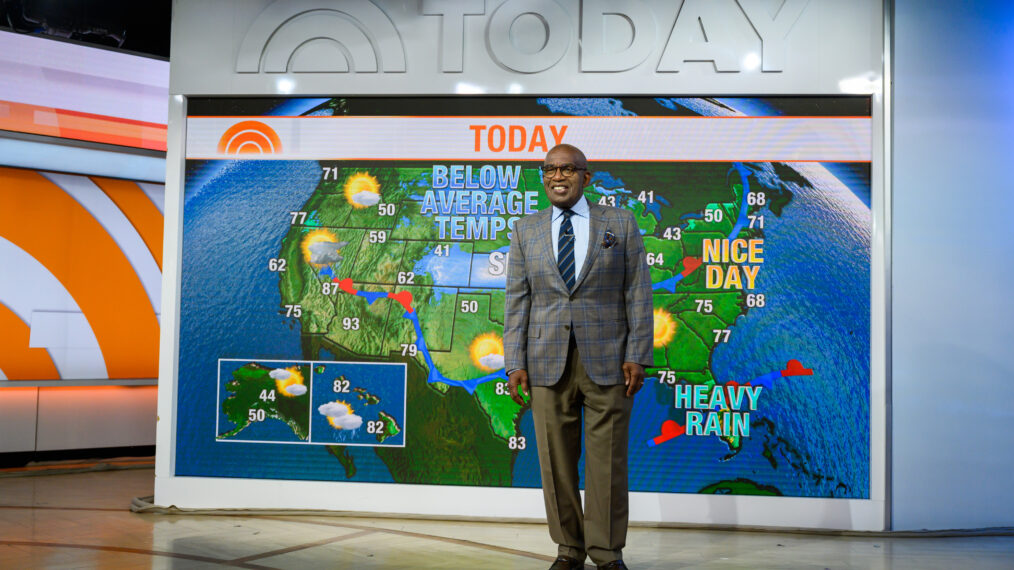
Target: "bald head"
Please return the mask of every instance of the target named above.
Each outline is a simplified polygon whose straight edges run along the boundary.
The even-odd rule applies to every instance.
[[[552,204],[562,209],[570,209],[583,195],[583,189],[591,182],[591,174],[587,167],[587,161],[583,152],[575,146],[567,144],[561,144],[552,148],[545,157],[543,168],[543,181],[547,197]]]
[[[561,143],[550,149],[546,156],[546,161],[548,162],[551,155],[567,153],[573,163],[578,166],[587,168],[587,159],[583,152],[578,148],[572,145],[564,143]]]

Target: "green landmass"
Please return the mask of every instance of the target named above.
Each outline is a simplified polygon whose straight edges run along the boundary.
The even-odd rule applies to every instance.
[[[743,478],[738,478],[734,480],[723,480],[704,487],[697,492],[703,494],[755,495],[774,496],[781,496],[782,494],[776,487],[765,485]]]
[[[381,443],[388,438],[396,435],[401,432],[401,429],[394,417],[383,411],[378,413],[379,420],[383,422],[383,428],[380,433],[376,433],[377,441]]]
[[[662,256],[662,261],[649,266],[651,282],[657,283],[668,279],[683,271],[683,244],[679,241],[662,239],[649,235],[644,237],[645,249],[656,256],[653,260],[657,260],[657,256]]]
[[[649,376],[668,371],[676,372],[676,382],[694,385],[704,385],[713,390],[720,386],[711,369],[711,356],[715,347],[725,339],[714,331],[731,330],[738,318],[746,314],[745,292],[741,290],[710,289],[706,288],[704,265],[681,280],[672,294],[655,291],[654,306],[669,313],[677,325],[671,341],[654,349],[655,368],[648,369]],[[645,245],[649,253],[663,254],[663,264],[651,267],[652,281],[658,282],[684,271],[683,257],[702,259],[704,240],[758,236],[760,231],[745,228],[736,236],[729,236],[739,215],[743,189],[740,183],[728,183],[721,187],[709,184],[707,194],[695,193],[694,209],[680,211],[675,207],[661,209],[664,223],[659,223],[654,236],[645,235]],[[673,390],[670,376],[669,383],[659,382],[654,389],[655,400],[670,405],[670,418],[675,419],[681,413],[673,408]],[[721,459],[728,460],[742,449],[742,436],[722,436],[721,440],[728,446],[731,453]],[[680,240],[664,239],[665,228],[681,227]],[[685,221],[671,219],[674,209],[679,217],[690,212],[699,216]],[[705,265],[722,265],[724,272],[734,263],[709,263]],[[677,195],[677,203],[683,200]]]
[[[274,379],[268,375],[273,369],[257,363],[247,363],[233,372],[233,379],[226,384],[226,388],[231,394],[222,403],[222,411],[235,426],[232,430],[218,436],[222,438],[232,437],[253,423],[250,417],[250,410],[264,410],[266,419],[275,419],[286,423],[300,440],[307,440],[309,433],[310,410],[309,392],[299,396],[288,396],[281,394]],[[309,378],[309,366],[300,366],[301,372],[304,378]]]
[[[497,394],[497,385],[499,381],[481,383],[476,389],[474,395],[482,410],[488,417],[494,433],[506,444],[510,437],[518,435],[520,431],[518,424],[522,408],[505,393]]]
[[[327,451],[337,459],[344,470],[346,478],[350,479],[356,476],[357,470],[353,456],[351,455],[350,448],[345,446],[326,446]]]
[[[415,359],[409,359],[407,374],[407,397],[411,407],[412,430],[406,433],[405,447],[346,448],[343,457],[332,451],[348,472],[350,468],[354,470],[354,453],[374,452],[387,466],[394,480],[400,483],[431,484],[451,484],[481,486],[511,486],[514,453],[492,431],[489,420],[475,404],[475,400],[462,389],[453,389],[442,392],[426,382],[427,370]],[[349,360],[353,355],[324,337],[319,335],[304,342],[304,356],[309,359],[316,359],[322,350],[326,350],[338,360]],[[362,359],[368,361],[390,361],[375,359]]]
[[[647,203],[636,200],[631,204],[631,209],[635,215],[635,219],[640,229],[644,231],[646,235],[651,235],[660,234],[663,232],[655,232],[658,226],[658,222],[654,215],[647,211]]]
[[[330,282],[351,278],[354,288],[372,292],[411,293],[423,336],[436,368],[447,378],[462,380],[489,374],[472,360],[469,348],[476,336],[492,333],[502,337],[504,291],[435,286],[432,275],[414,272],[420,261],[443,246],[477,255],[486,254],[510,243],[507,230],[494,238],[458,241],[441,236],[432,214],[422,215],[419,198],[426,190],[431,164],[371,162],[364,166],[339,162],[321,162],[332,171],[301,208],[308,213],[306,223],[293,225],[282,241],[280,254],[289,264],[279,281],[282,305],[300,304],[304,357],[312,359],[323,349],[340,359],[408,363],[409,395],[413,428],[404,448],[375,448],[398,482],[509,485],[515,453],[507,449],[508,438],[520,435],[519,422],[524,409],[496,390],[496,382],[482,383],[472,395],[444,383],[428,383],[426,366],[412,322],[404,317],[405,309],[393,299],[382,298],[369,305],[364,298],[344,293]],[[684,257],[702,258],[704,240],[728,238],[738,216],[743,190],[730,163],[595,163],[595,170],[608,172],[616,182],[595,182],[613,193],[607,195],[594,186],[585,191],[590,202],[612,202],[633,211],[649,253],[661,254],[663,261],[650,269],[654,283],[682,273]],[[654,306],[670,312],[676,325],[672,341],[654,350],[656,367],[648,369],[649,376],[672,369],[681,382],[715,387],[717,382],[710,365],[716,330],[729,329],[747,310],[744,291],[706,289],[703,267],[681,280],[673,294],[656,292]],[[336,241],[347,242],[340,252],[344,259],[329,266],[335,277],[320,277],[321,267],[306,263],[300,246],[310,231],[329,230]],[[380,216],[380,207],[353,208],[343,192],[346,179],[364,171],[376,177],[380,185],[381,203],[393,207],[394,215]],[[537,169],[524,168],[518,191],[538,190],[538,209],[549,207]],[[657,383],[653,389],[655,400],[668,406],[670,417],[676,417],[671,384]],[[354,450],[333,453],[349,473],[355,474]],[[768,204],[787,204],[792,194],[787,190],[767,193]],[[656,194],[658,217],[637,196],[653,190]],[[736,238],[764,237],[761,229],[744,228]],[[733,455],[741,448],[740,438],[725,438]],[[701,311],[697,300],[711,301],[710,311]]]
[[[381,401],[379,397],[369,392],[365,389],[361,387],[355,387],[352,389],[356,396],[359,400],[363,401],[364,405],[372,405],[380,403]]]

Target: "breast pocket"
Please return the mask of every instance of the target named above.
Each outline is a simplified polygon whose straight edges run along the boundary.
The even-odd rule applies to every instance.
[[[618,280],[622,282],[625,270],[625,253],[618,241],[617,244],[608,248],[602,247],[598,254],[595,264],[595,268],[602,278],[607,282],[612,283]]]

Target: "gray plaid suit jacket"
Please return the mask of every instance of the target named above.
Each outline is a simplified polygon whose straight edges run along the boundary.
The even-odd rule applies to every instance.
[[[553,249],[551,225],[552,207],[522,218],[514,227],[509,253],[505,313],[505,362],[507,370],[526,369],[531,386],[548,386],[557,383],[564,371],[572,326],[582,363],[592,380],[599,385],[623,384],[624,380],[621,366],[626,360],[651,367],[653,359],[653,308],[649,273],[643,241],[633,214],[626,210],[590,203],[588,251],[584,265],[571,292],[560,275]],[[615,236],[615,245],[606,248],[604,242],[607,231]]]

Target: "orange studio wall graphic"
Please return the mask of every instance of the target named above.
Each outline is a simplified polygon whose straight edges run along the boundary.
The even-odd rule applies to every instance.
[[[0,167],[0,299],[0,378],[19,380],[156,378],[157,374],[164,190],[163,185],[94,177]]]

